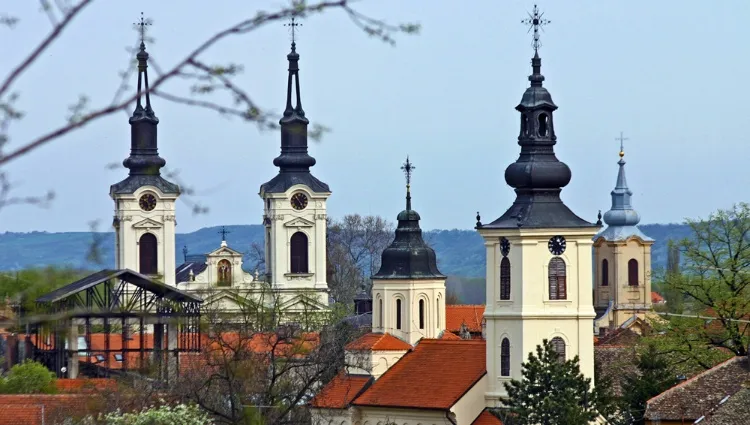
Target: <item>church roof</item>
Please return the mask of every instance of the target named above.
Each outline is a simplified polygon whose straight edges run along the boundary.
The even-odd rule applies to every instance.
[[[405,355],[382,375],[371,387],[354,400],[353,405],[364,406],[448,410],[466,394],[486,373],[485,340],[448,340],[422,339],[413,350]]]
[[[189,261],[182,264],[177,267],[175,271],[176,275],[176,283],[186,282],[189,281],[190,271],[192,270],[194,276],[196,276],[202,272],[207,268],[207,265],[204,258],[202,261],[195,259],[198,261]]]
[[[373,376],[365,375],[351,375],[341,372],[320,391],[309,404],[315,408],[343,409],[349,406],[353,400],[371,385],[374,380]]]
[[[480,414],[474,421],[471,425],[503,425],[503,422],[496,416],[489,411],[490,410],[484,409]]]
[[[386,333],[368,333],[360,337],[346,346],[346,350],[393,351],[409,350],[413,347],[406,342],[396,337]]]
[[[307,127],[309,123],[301,104],[301,97],[299,79],[299,55],[296,51],[296,43],[292,41],[291,52],[286,56],[289,62],[286,105],[283,115],[279,122],[281,129],[281,153],[273,162],[275,166],[279,167],[279,174],[269,181],[261,185],[259,193],[283,193],[293,186],[299,184],[307,186],[313,191],[319,193],[326,193],[330,192],[328,185],[315,178],[310,172],[310,168],[316,164],[316,160],[308,154],[308,140]],[[293,93],[296,101],[294,105],[292,101]]]
[[[633,237],[637,237],[644,241],[655,241],[643,233],[637,226],[640,221],[640,216],[637,211],[633,208],[631,201],[632,193],[627,184],[625,170],[624,151],[621,145],[618,175],[615,188],[611,193],[612,204],[611,209],[604,214],[604,221],[608,226],[593,238],[596,239],[603,238],[608,241],[623,241]]]
[[[446,330],[453,332],[458,332],[463,324],[466,324],[470,332],[482,332],[482,327],[483,317],[485,309],[485,305],[446,305],[446,323],[445,321]]]
[[[746,425],[750,416],[750,389],[744,388],[734,394],[723,399],[719,403],[700,423],[700,425]]]

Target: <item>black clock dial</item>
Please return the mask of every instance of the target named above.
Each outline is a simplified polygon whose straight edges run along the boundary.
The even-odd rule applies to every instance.
[[[500,241],[501,254],[504,256],[508,256],[510,249],[510,242],[504,237],[502,237]]]
[[[308,203],[308,200],[305,194],[301,193],[295,193],[291,198],[291,203],[292,207],[296,210],[302,210],[307,207]]]
[[[157,201],[155,196],[151,194],[145,194],[140,197],[139,202],[139,206],[142,210],[147,211],[152,211],[156,206]]]
[[[554,236],[549,240],[548,244],[548,248],[551,253],[555,255],[560,255],[565,252],[566,246],[566,241],[564,237],[557,235],[559,236]]]

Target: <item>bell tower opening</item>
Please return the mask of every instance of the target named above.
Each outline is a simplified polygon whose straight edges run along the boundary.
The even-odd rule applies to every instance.
[[[139,273],[147,275],[153,275],[158,273],[158,258],[157,239],[152,233],[144,233],[139,240]]]
[[[538,128],[539,136],[542,137],[547,137],[549,132],[548,127],[548,115],[544,113],[543,113],[538,116]]]
[[[301,274],[308,273],[308,237],[302,232],[297,231],[291,238],[290,243],[291,273],[296,273]]]

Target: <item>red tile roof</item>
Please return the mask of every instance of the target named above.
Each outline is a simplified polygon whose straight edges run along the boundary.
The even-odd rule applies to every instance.
[[[702,373],[691,378],[648,400],[645,415],[645,419],[652,420],[658,418],[663,421],[668,420],[695,420],[711,411],[723,398],[734,394],[743,388],[743,384],[750,381],[750,368],[747,357],[734,357]]]
[[[342,372],[327,384],[323,388],[313,399],[310,403],[311,406],[317,408],[342,409],[348,407],[352,401],[364,391],[372,382],[373,378],[368,375],[349,375]]]
[[[439,339],[444,340],[463,340],[461,337],[449,331],[444,331],[440,337]]]
[[[487,410],[485,409],[474,421],[471,425],[503,425],[503,422],[496,416]]]
[[[92,378],[90,379],[57,379],[55,382],[56,387],[60,392],[71,393],[91,393],[100,392],[106,390],[117,390],[117,383],[114,379],[100,378]]]
[[[0,425],[38,425],[56,423],[61,423],[65,419],[73,417],[77,418],[93,412],[99,407],[98,400],[90,395],[78,394],[58,394],[52,395],[42,394],[16,395],[0,394]]]
[[[457,332],[460,330],[462,323],[466,324],[470,332],[482,332],[482,322],[485,309],[485,305],[446,305],[446,329],[452,332]]]
[[[367,390],[351,404],[366,406],[414,408],[448,410],[486,374],[485,347],[485,340],[448,340],[422,339],[416,346],[389,369]]]
[[[651,294],[651,299],[652,303],[657,304],[665,302],[665,300],[658,292],[652,291]]]
[[[387,351],[403,351],[411,349],[413,347],[404,341],[389,334],[385,333],[368,333],[360,337],[346,346],[346,350],[356,350]]]

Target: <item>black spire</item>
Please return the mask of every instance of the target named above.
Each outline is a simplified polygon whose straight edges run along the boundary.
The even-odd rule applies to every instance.
[[[160,170],[167,162],[158,155],[157,132],[157,126],[159,122],[151,106],[147,71],[149,55],[146,51],[145,42],[145,27],[152,24],[144,19],[142,12],[140,22],[133,24],[139,27],[141,41],[139,50],[136,56],[138,64],[138,73],[136,107],[129,121],[131,128],[131,147],[130,156],[123,161],[123,165],[129,169],[129,178],[111,187],[116,193],[131,192],[143,185],[152,185],[158,187],[163,193],[179,193],[178,186],[160,177]]]
[[[420,216],[417,212],[411,209],[410,185],[412,173],[415,168],[408,158],[401,168],[405,173],[407,182],[406,209],[399,213],[397,217],[398,223],[394,241],[383,251],[380,270],[371,279],[438,279],[445,278],[437,268],[436,255],[434,250],[422,239],[422,231],[419,225]]]
[[[292,34],[291,52],[286,56],[289,61],[286,104],[283,116],[279,122],[281,129],[281,153],[273,162],[275,166],[279,167],[279,175],[261,186],[261,192],[269,192],[273,193],[284,192],[290,187],[296,184],[305,184],[316,192],[330,192],[328,186],[310,174],[310,168],[316,164],[316,160],[308,154],[307,127],[310,121],[306,118],[301,102],[299,75],[299,55],[296,51],[295,30],[300,24],[292,17],[290,23],[286,25],[290,27]]]
[[[532,68],[532,74],[528,77],[530,84],[516,109],[521,115],[521,126],[518,143],[521,147],[520,155],[516,162],[506,168],[505,179],[508,185],[514,188],[517,195],[515,202],[501,217],[482,228],[520,228],[590,227],[594,225],[577,216],[564,205],[560,198],[561,189],[570,182],[571,172],[567,165],[556,158],[553,148],[557,140],[554,129],[553,113],[557,108],[546,88],[542,84],[545,78],[541,73],[541,59],[538,53],[540,47],[539,30],[551,21],[545,20],[535,4],[533,12],[528,19],[521,21],[534,30]]]

